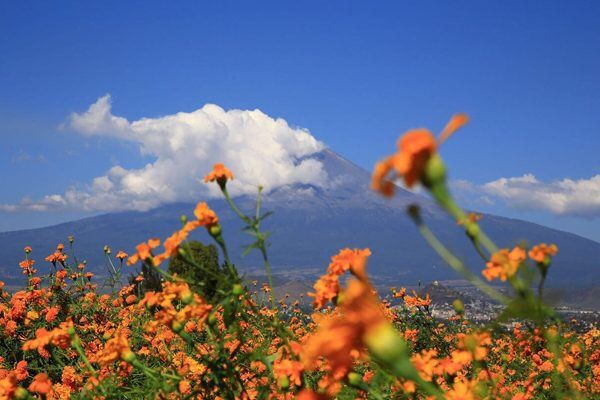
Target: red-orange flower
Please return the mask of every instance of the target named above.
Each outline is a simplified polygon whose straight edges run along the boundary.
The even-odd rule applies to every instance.
[[[139,261],[143,261],[153,256],[152,255],[151,250],[157,247],[160,243],[160,239],[156,238],[146,241],[148,242],[140,243],[136,248],[136,252],[137,253],[128,258],[127,265],[133,265]]]
[[[131,361],[135,356],[129,346],[126,334],[124,331],[119,330],[114,337],[108,340],[102,350],[96,355],[97,361],[100,365],[105,366],[121,359],[127,361]]]
[[[395,191],[395,186],[393,182],[388,177],[393,167],[392,160],[393,162],[393,157],[390,157],[376,164],[372,175],[371,184],[371,189],[382,194],[383,196],[388,197],[392,197]]]
[[[369,249],[353,249],[345,248],[331,258],[331,262],[328,268],[327,273],[318,279],[313,287],[316,292],[307,294],[311,297],[314,297],[313,308],[318,309],[324,307],[327,303],[337,297],[339,290],[339,276],[343,275],[346,271],[351,271],[355,276],[364,281],[368,280],[365,272],[367,260],[371,253]]]
[[[420,180],[427,164],[432,155],[436,153],[438,146],[457,130],[468,122],[468,117],[464,114],[456,114],[451,119],[441,133],[437,140],[429,130],[423,128],[410,130],[401,137],[398,142],[398,152],[376,165],[372,178],[371,186],[374,190],[379,192],[388,197],[392,195],[394,190],[393,181],[387,178],[392,170],[399,176],[403,176],[406,186],[411,187]]]
[[[47,396],[53,391],[53,385],[51,381],[46,373],[38,373],[34,378],[32,382],[29,387],[29,390],[32,392]]]
[[[211,209],[208,206],[205,202],[201,202],[197,204],[197,205],[194,211],[194,215],[196,216],[198,223],[202,226],[209,228],[215,225],[219,222],[218,218],[215,212]]]
[[[367,333],[385,323],[385,317],[373,292],[371,285],[363,281],[353,280],[349,284],[344,293],[344,299],[341,306],[341,314],[325,317],[319,320],[317,331],[308,338],[301,352],[301,358],[306,368],[310,370],[316,367],[318,358],[323,357],[328,361],[332,375],[336,379],[341,379],[348,373],[357,355],[365,349],[364,338]]]
[[[492,255],[490,261],[486,264],[486,268],[481,272],[489,282],[490,281],[497,278],[503,281],[505,281],[513,276],[517,271],[522,262],[524,262],[526,258],[525,252],[521,247],[516,247],[510,251],[507,249],[502,249]]]
[[[212,182],[216,181],[222,188],[226,184],[227,180],[231,180],[234,179],[232,172],[221,163],[218,163],[213,166],[213,170],[209,174],[204,177],[204,182]]]
[[[530,250],[528,254],[530,258],[538,263],[544,263],[550,260],[550,258],[556,255],[558,251],[557,245],[551,244],[553,245],[548,245],[544,243],[535,246]]]
[[[395,169],[398,174],[404,177],[405,184],[411,188],[420,178],[423,173],[425,166],[431,155],[435,153],[437,149],[437,141],[430,131],[425,129],[416,129],[406,133],[398,142],[399,152],[393,157],[392,162]]]

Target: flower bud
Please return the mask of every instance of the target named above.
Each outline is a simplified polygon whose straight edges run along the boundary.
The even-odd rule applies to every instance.
[[[187,223],[188,219],[189,218],[185,215],[181,215],[180,220],[183,225],[185,225]]]
[[[173,332],[177,333],[183,330],[184,326],[183,324],[177,321],[173,321],[171,325],[171,328]]]
[[[136,358],[136,356],[130,349],[126,350],[121,354],[121,359],[126,362],[128,363],[132,363]]]
[[[480,232],[480,229],[478,224],[473,222],[468,222],[466,225],[466,231],[467,235],[471,238],[474,238],[478,236]]]
[[[219,236],[221,235],[222,229],[220,225],[221,224],[215,224],[209,228],[209,234],[214,237]]]
[[[232,294],[236,296],[242,295],[244,290],[242,286],[243,285],[238,284],[234,284],[232,288]]]
[[[18,400],[25,399],[27,399],[29,396],[29,392],[25,389],[22,387],[18,387],[14,392],[14,398]]]
[[[278,384],[281,389],[288,389],[290,385],[290,381],[288,376],[284,375],[283,375],[278,378]]]
[[[424,170],[423,177],[423,182],[425,186],[430,187],[445,182],[446,178],[446,168],[441,158],[438,154],[434,154],[428,160]]]
[[[396,329],[390,323],[382,323],[368,331],[364,338],[364,340],[370,352],[377,358],[387,364],[392,364],[396,361],[407,357],[408,356],[406,343],[400,336]]]
[[[181,301],[185,304],[190,304],[193,300],[193,292],[190,290],[188,289],[181,293],[180,298],[181,296]]]
[[[347,376],[348,383],[352,386],[357,387],[361,387],[364,383],[362,375],[358,373],[354,372],[350,372]]]
[[[452,304],[455,311],[457,315],[463,315],[464,313],[464,306],[463,302],[459,299],[455,299]]]
[[[207,319],[207,323],[212,326],[217,322],[217,318],[215,314],[213,313],[212,315],[211,313]]]

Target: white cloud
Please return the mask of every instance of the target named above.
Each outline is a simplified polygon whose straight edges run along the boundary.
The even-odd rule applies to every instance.
[[[229,186],[232,195],[255,194],[259,184],[264,186],[266,191],[282,186],[298,183],[325,185],[327,176],[322,164],[309,156],[325,148],[323,144],[317,140],[305,129],[291,127],[281,118],[275,119],[258,110],[224,110],[217,105],[209,104],[192,112],[182,112],[157,118],[144,118],[131,122],[124,118],[112,114],[110,94],[99,98],[86,112],[71,114],[64,128],[71,129],[82,135],[98,135],[111,137],[137,144],[141,152],[154,158],[153,162],[137,169],[126,169],[118,165],[113,167],[103,175],[94,179],[83,188],[70,188],[63,194],[49,195],[38,201],[24,199],[17,205],[5,204],[0,206],[3,211],[64,209],[81,209],[89,211],[107,211],[129,209],[146,210],[162,204],[177,201],[191,201],[219,195],[216,184],[206,185],[200,179],[211,170],[214,163],[222,162],[234,172],[235,178]]]
[[[526,174],[520,177],[502,178],[480,185],[476,185],[466,181],[459,181],[453,182],[453,188],[460,192],[480,195],[479,200],[490,204],[495,199],[503,200],[511,207],[528,210],[549,212],[556,215],[575,216],[591,218],[600,217],[600,175],[595,175],[588,179],[572,179],[566,178],[558,181],[548,182],[539,181],[533,174]]]

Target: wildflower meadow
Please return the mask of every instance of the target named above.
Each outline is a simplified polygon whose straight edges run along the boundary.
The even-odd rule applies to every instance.
[[[203,180],[219,187],[225,199],[243,222],[250,243],[245,251],[260,253],[269,282],[262,286],[245,279],[230,260],[227,236],[217,216],[207,203],[199,201],[191,217],[182,217],[181,229],[166,238],[150,238],[137,246],[135,254],[104,248],[112,270],[112,292],[100,292],[98,280],[74,254],[77,238],[69,238],[67,246],[59,244],[51,256],[38,255],[35,248],[25,247],[20,267],[27,280],[20,291],[8,292],[0,282],[0,399],[300,399],[304,400],[329,399],[581,399],[600,398],[600,330],[576,331],[571,321],[562,321],[544,299],[544,281],[556,266],[551,263],[561,244],[545,243],[500,249],[478,223],[481,216],[461,210],[447,187],[447,168],[437,150],[469,119],[465,114],[456,114],[437,137],[424,128],[408,131],[399,139],[397,151],[377,164],[372,175],[372,190],[392,198],[399,178],[409,187],[420,185],[464,230],[465,239],[481,257],[479,272],[466,266],[438,238],[421,217],[418,203],[407,208],[407,214],[430,247],[460,276],[504,308],[493,321],[484,325],[467,320],[460,300],[454,302],[455,315],[444,321],[432,317],[430,296],[403,289],[403,282],[390,282],[390,291],[376,290],[369,277],[369,248],[344,248],[344,242],[310,292],[312,310],[303,309],[298,301],[275,296],[269,259],[269,234],[261,227],[264,218],[278,218],[262,211],[262,188],[258,189],[256,208],[249,216],[240,210],[226,188],[236,172],[219,163]],[[196,256],[188,240],[191,231],[205,229],[225,262],[216,266]],[[51,274],[39,274],[35,265],[46,262],[51,266]],[[180,273],[166,267],[176,257],[181,264]],[[127,285],[122,283],[126,274],[134,275]],[[511,289],[499,292],[499,281]]]

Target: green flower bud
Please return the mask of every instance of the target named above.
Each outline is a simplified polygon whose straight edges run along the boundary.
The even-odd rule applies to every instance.
[[[348,383],[352,386],[356,387],[360,387],[364,385],[363,377],[361,374],[354,372],[350,372],[347,376]]]
[[[211,326],[215,325],[217,321],[217,318],[215,314],[210,314],[208,318],[207,319],[207,323]]]
[[[423,182],[427,187],[431,187],[437,184],[445,183],[446,177],[446,168],[441,158],[438,154],[434,154],[428,160],[423,173]]]
[[[480,228],[478,224],[477,223],[469,222],[466,225],[466,230],[467,234],[470,238],[474,238],[478,236],[480,232]]]
[[[390,323],[382,323],[365,334],[364,340],[370,352],[378,359],[389,365],[393,364],[397,361],[408,357],[407,346],[405,342],[400,336],[396,329]]]
[[[187,290],[181,293],[181,301],[185,304],[190,304],[193,300],[194,298],[193,293],[191,290]]]
[[[464,306],[463,302],[459,299],[455,299],[452,304],[453,304],[454,309],[457,314],[460,315],[464,314]]]
[[[242,285],[238,284],[234,284],[232,288],[232,294],[236,296],[243,294],[244,290]]]
[[[124,361],[128,363],[132,363],[136,358],[136,355],[130,350],[125,350],[121,355],[121,359]]]
[[[281,389],[288,389],[290,385],[290,381],[288,376],[284,375],[283,375],[278,378],[278,384]]]
[[[15,390],[14,394],[14,398],[18,400],[25,399],[29,398],[29,392],[25,389],[23,387],[19,387]]]
[[[182,323],[175,321],[173,321],[171,325],[171,328],[173,332],[177,333],[183,330],[184,327]]]
[[[185,215],[181,215],[180,220],[183,225],[185,225],[187,223],[188,219],[189,218]]]
[[[209,234],[214,237],[220,236],[222,231],[220,224],[218,224],[211,226],[209,229]]]

